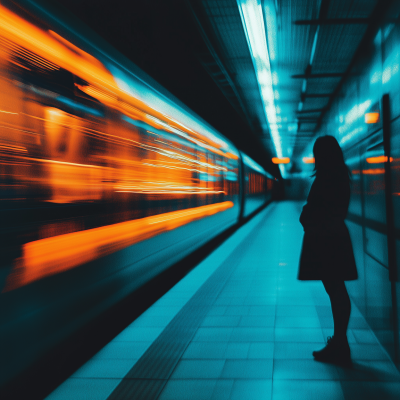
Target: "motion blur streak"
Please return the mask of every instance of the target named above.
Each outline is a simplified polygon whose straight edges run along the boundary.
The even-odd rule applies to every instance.
[[[275,181],[264,169],[203,120],[159,86],[98,38],[89,36],[81,24],[56,7],[51,11],[39,0],[0,0],[0,309],[0,387],[36,364],[42,356],[59,348],[75,333],[118,303],[228,229],[235,227],[271,200]]]
[[[226,202],[198,207],[181,211],[177,211],[92,229],[48,238],[24,244],[22,258],[16,261],[16,265],[10,275],[4,291],[12,290],[48,276],[56,274],[109,254],[138,242],[152,237],[164,231],[175,229],[192,221],[221,212],[233,207],[233,202],[227,200]]]
[[[28,56],[31,58],[35,56],[36,64],[39,62],[43,67],[51,69],[64,68],[74,74],[88,82],[88,87],[75,83],[76,87],[108,106],[120,111],[134,119],[143,121],[156,128],[167,128],[172,132],[176,130],[183,131],[192,136],[193,135],[212,146],[212,151],[230,158],[230,153],[224,153],[218,150],[219,144],[185,126],[172,118],[150,107],[140,100],[120,89],[109,71],[105,68],[101,62],[52,31],[45,32],[26,21],[4,7],[0,5],[0,35],[7,41],[12,42],[7,46],[14,49],[15,45],[24,47],[36,54]],[[22,65],[17,65],[26,68]]]

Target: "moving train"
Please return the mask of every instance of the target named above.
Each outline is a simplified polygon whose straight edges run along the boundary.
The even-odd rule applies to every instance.
[[[0,386],[15,377],[82,327],[150,280],[222,232],[238,223],[271,200],[275,178],[126,59],[93,34],[37,1],[5,1],[0,3],[0,220],[1,266],[0,271],[1,301],[0,328]]]

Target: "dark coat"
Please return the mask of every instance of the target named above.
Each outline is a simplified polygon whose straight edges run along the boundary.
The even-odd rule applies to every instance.
[[[358,276],[349,232],[344,222],[348,209],[350,197],[350,185],[346,176],[347,171],[343,169],[341,173],[323,172],[318,174],[313,183],[306,203],[300,217],[300,222],[304,228],[304,235],[298,275],[299,280],[355,280]]]

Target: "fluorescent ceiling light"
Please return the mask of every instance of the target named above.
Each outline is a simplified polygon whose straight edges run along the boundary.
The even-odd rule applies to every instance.
[[[237,0],[238,7],[241,15],[242,22],[251,54],[259,86],[261,96],[264,106],[264,110],[275,149],[277,157],[283,157],[282,150],[282,140],[279,134],[278,129],[274,99],[273,81],[277,82],[277,77],[271,73],[270,54],[268,51],[265,30],[263,12],[260,0]],[[266,25],[270,25],[272,31],[274,23],[270,22]],[[266,16],[271,10],[266,11]],[[275,58],[275,49],[273,49],[274,53]],[[271,31],[271,35],[275,34]]]
[[[270,2],[265,1],[264,12],[265,10],[265,16],[267,27],[268,43],[268,47],[270,60],[275,60],[276,56],[276,36],[277,32],[276,23],[276,18],[275,7],[271,0]]]

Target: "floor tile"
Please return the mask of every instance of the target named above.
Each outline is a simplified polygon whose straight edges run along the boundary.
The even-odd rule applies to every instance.
[[[321,329],[315,328],[311,328],[307,329],[303,328],[275,328],[275,342],[311,342],[317,343],[319,342],[323,344],[324,340]]]
[[[193,341],[207,341],[211,342],[216,341],[225,342],[229,341],[233,331],[233,328],[199,328],[196,333],[193,339]]]
[[[352,368],[346,368],[336,367],[338,372],[339,377],[341,380],[360,381],[383,381],[400,382],[400,373],[391,361],[375,361],[354,360]]]
[[[272,379],[272,369],[273,365],[272,360],[227,360],[222,371],[221,378],[249,379]]]
[[[325,346],[321,343],[315,343],[311,342],[307,343],[280,342],[279,342],[276,342],[274,346],[274,359],[306,359],[313,360],[312,351],[319,350]]]
[[[212,306],[208,313],[208,316],[215,316],[224,315],[226,311],[227,307],[225,306]]]
[[[389,361],[389,358],[387,354],[380,345],[370,344],[351,344],[351,355],[353,360],[376,360]]]
[[[240,321],[239,326],[242,327],[274,327],[275,325],[275,316],[273,315],[269,316],[265,315],[250,315],[248,316],[243,316]]]
[[[228,306],[226,310],[225,315],[240,315],[238,316],[248,315],[250,310],[250,306]]]
[[[201,325],[203,327],[234,327],[238,325],[240,321],[241,317],[239,316],[227,316],[221,315],[223,316],[209,316],[204,319]]]
[[[224,356],[224,358],[229,359],[246,359],[248,356],[250,345],[250,343],[236,342],[229,342],[226,349]]]
[[[233,400],[271,400],[272,380],[235,380],[232,389],[230,399]]]
[[[269,359],[273,358],[274,350],[274,343],[272,342],[259,342],[257,343],[251,343],[250,346],[248,354],[248,358],[251,359]]]
[[[386,382],[368,382],[350,381],[346,381],[341,383],[342,389],[346,400],[360,399],[365,400],[398,400],[400,397],[400,383]]]
[[[320,328],[321,326],[320,322],[318,317],[291,316],[290,316],[277,316],[275,326],[278,328]]]
[[[216,379],[220,377],[222,369],[224,368],[225,360],[181,360],[178,364],[173,373],[170,379]]]
[[[351,316],[349,323],[349,328],[352,329],[370,329],[369,325],[368,324],[363,317],[357,317]]]
[[[169,380],[158,399],[161,400],[209,400],[217,383],[217,380],[199,379],[172,379]]]
[[[227,342],[191,342],[183,354],[182,359],[221,359],[225,358],[226,351],[227,347]]]
[[[274,380],[273,385],[272,400],[287,400],[291,399],[302,400],[345,400],[345,398],[339,381],[313,380]]]
[[[209,400],[229,400],[231,397],[231,392],[235,381],[232,379],[219,379],[216,384],[213,391],[212,395]]]
[[[351,330],[354,335],[357,342],[357,343],[362,344],[378,344],[378,342],[376,337],[373,332],[369,329],[351,329]]]
[[[333,365],[322,363],[312,360],[304,360],[274,359],[274,365],[273,380],[288,380],[292,379],[299,380],[338,380],[339,376],[335,366]]]
[[[259,342],[274,341],[274,328],[244,327],[238,327],[234,328],[232,334],[230,338],[231,341],[240,342],[238,341],[251,342]]]

